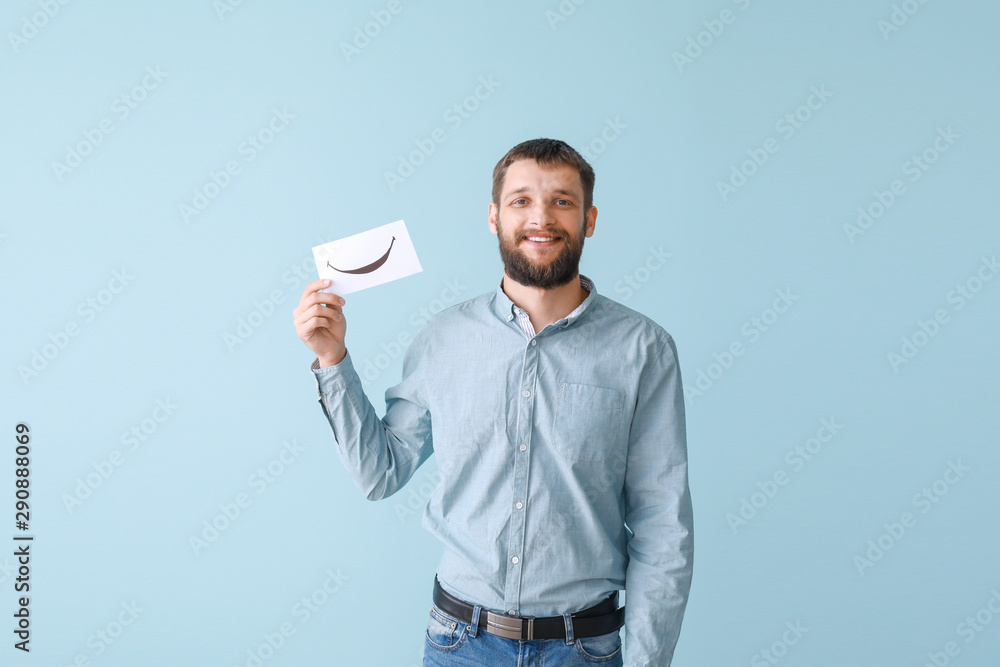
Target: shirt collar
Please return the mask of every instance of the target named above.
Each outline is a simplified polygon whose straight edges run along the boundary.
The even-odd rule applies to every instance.
[[[569,315],[559,320],[555,324],[564,328],[578,319],[595,301],[597,294],[596,287],[592,279],[580,273],[579,278],[580,285],[589,292],[584,301]],[[501,278],[494,297],[493,309],[496,315],[505,321],[513,322],[516,316],[515,310],[516,306],[510,299],[503,290],[503,278]]]

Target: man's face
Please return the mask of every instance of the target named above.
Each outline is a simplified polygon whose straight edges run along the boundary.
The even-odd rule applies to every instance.
[[[491,202],[489,216],[491,231],[498,236],[500,253],[507,275],[520,284],[545,289],[551,289],[567,284],[577,276],[585,237],[592,236],[596,220],[597,208],[583,211],[583,190],[578,171],[570,165],[540,165],[533,160],[519,160],[508,167],[498,208]]]

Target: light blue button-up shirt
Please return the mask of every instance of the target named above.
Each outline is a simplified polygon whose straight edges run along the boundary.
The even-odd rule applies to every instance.
[[[693,558],[693,519],[687,472],[685,416],[681,376],[673,337],[651,319],[598,293],[591,280],[581,274],[581,285],[591,293],[575,311],[537,332],[518,323],[527,315],[508,298],[501,287],[443,310],[419,331],[404,356],[401,382],[385,391],[386,415],[380,419],[365,393],[349,352],[339,364],[322,369],[313,361],[320,403],[330,423],[341,460],[367,499],[378,500],[398,492],[433,452],[441,478],[423,512],[423,524],[446,548],[436,573],[443,588],[456,597],[498,613],[546,617],[589,607],[616,590],[625,589],[624,663],[630,667],[670,665],[690,590]]]

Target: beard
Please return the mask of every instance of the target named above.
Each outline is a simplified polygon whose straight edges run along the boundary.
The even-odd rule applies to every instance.
[[[585,218],[580,231],[575,238],[566,236],[561,230],[552,230],[551,234],[558,236],[561,240],[559,252],[555,257],[543,262],[537,262],[528,257],[524,250],[519,247],[520,242],[531,234],[527,233],[517,238],[509,239],[504,235],[499,214],[496,221],[499,243],[499,250],[506,273],[515,281],[525,286],[552,289],[567,284],[577,276],[585,238],[584,228]]]

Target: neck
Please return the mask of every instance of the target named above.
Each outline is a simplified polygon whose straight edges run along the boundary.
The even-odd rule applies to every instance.
[[[505,273],[502,285],[503,291],[513,303],[527,312],[536,333],[540,331],[546,326],[563,318],[577,308],[590,294],[580,283],[579,274],[574,275],[573,279],[564,285],[551,289],[544,289],[520,284]]]

